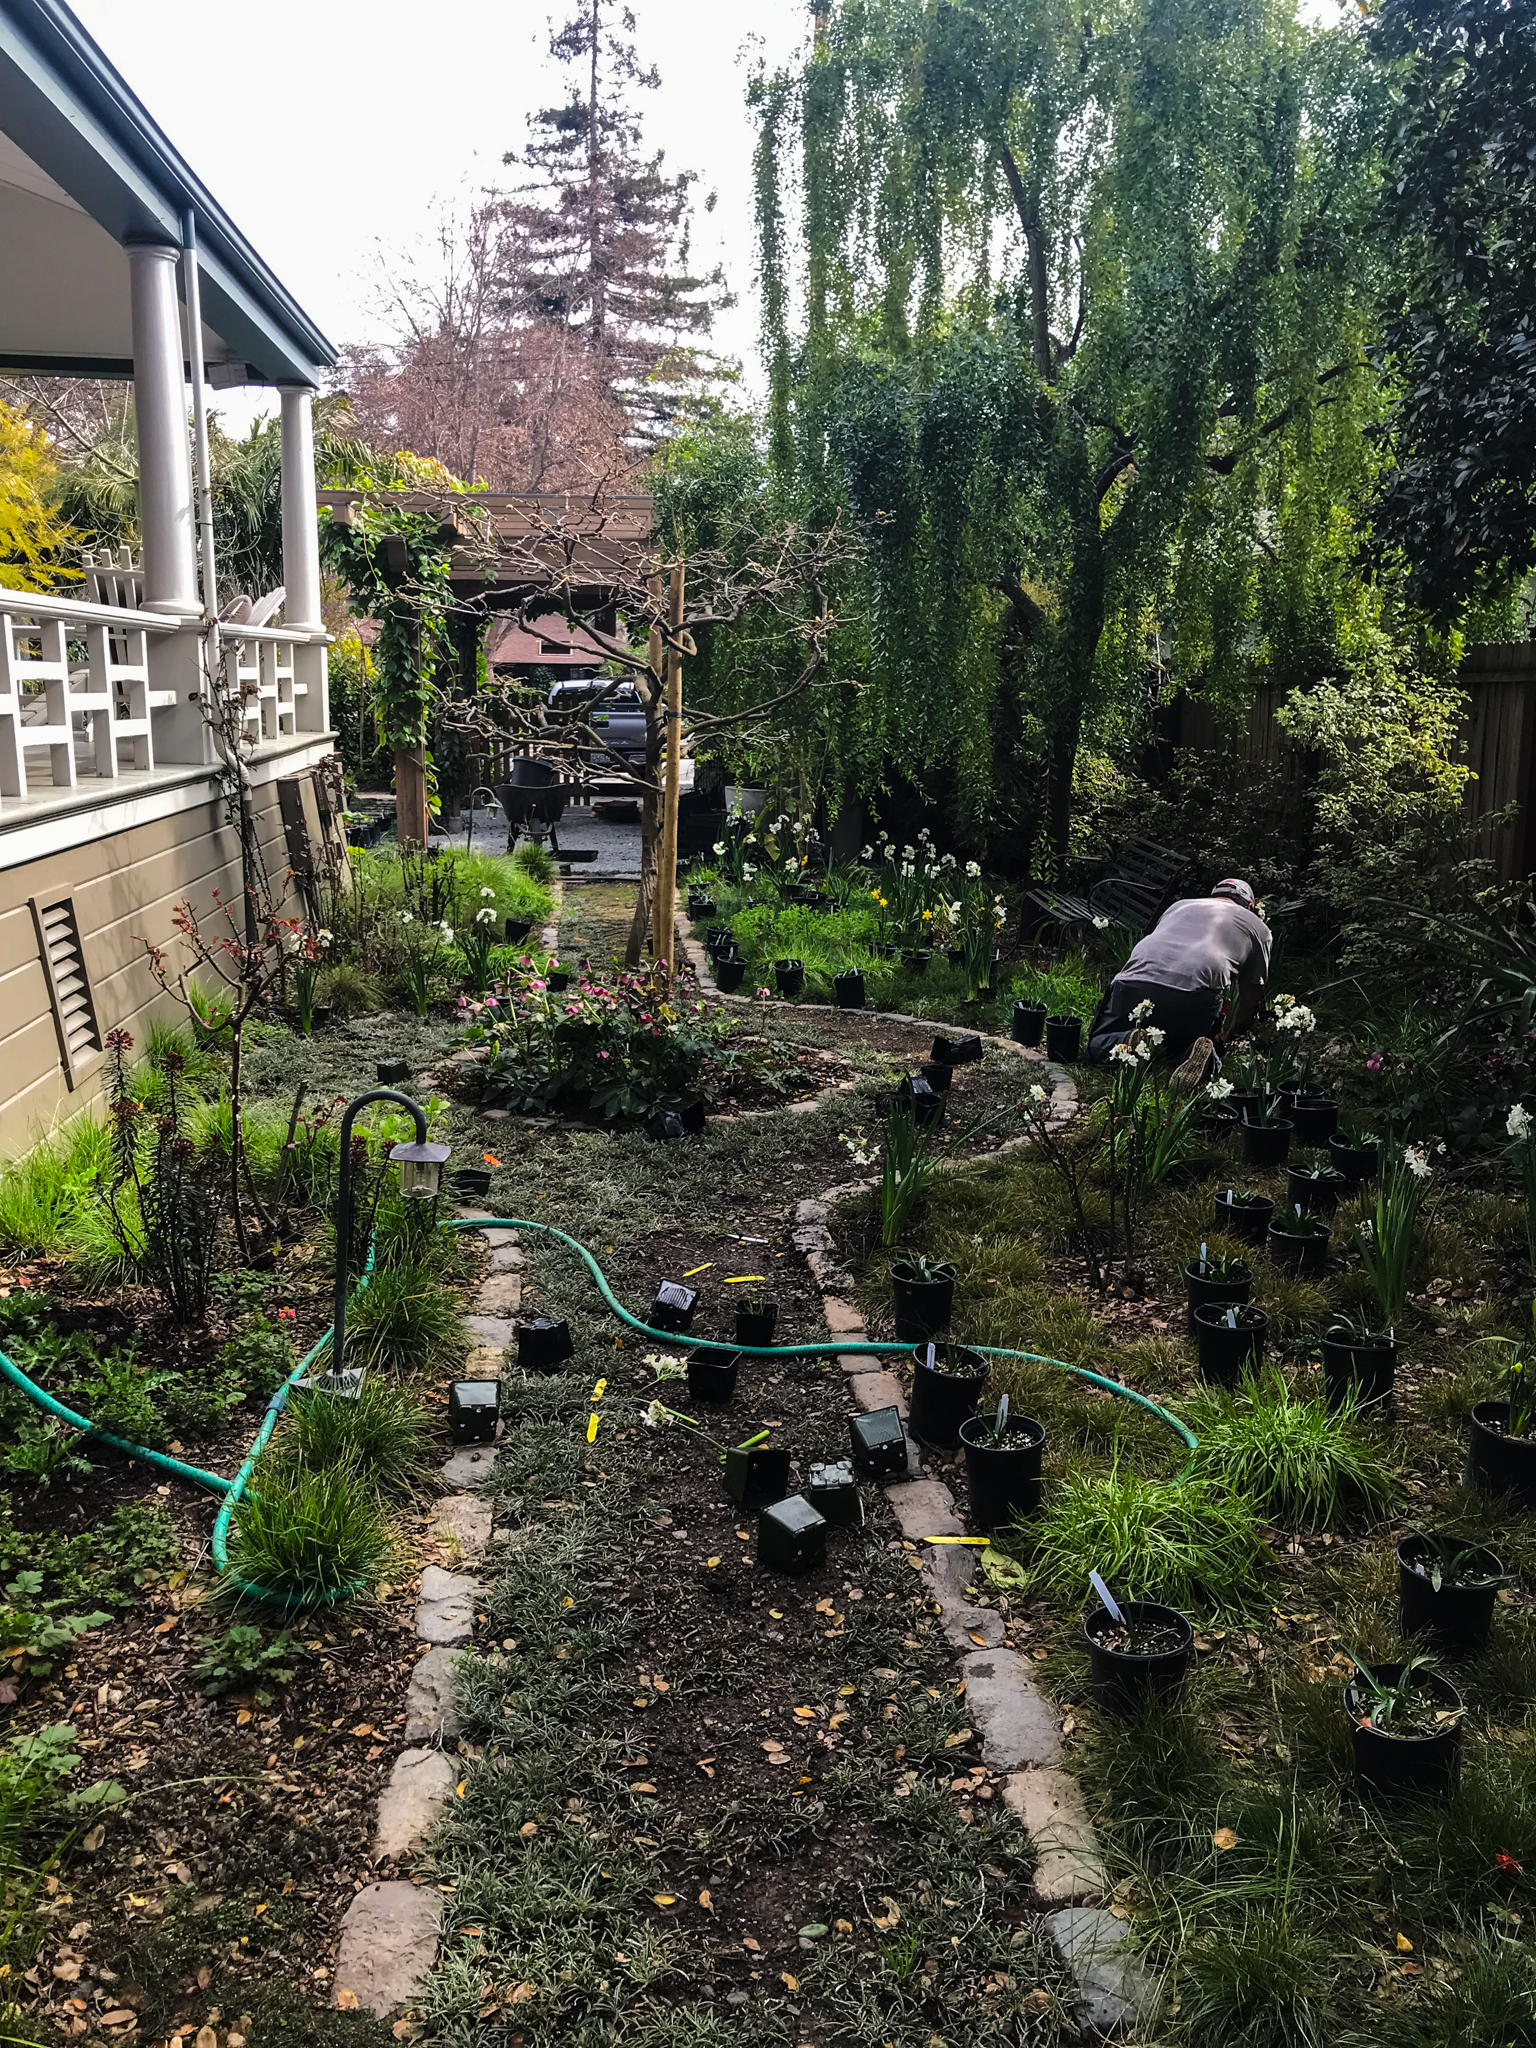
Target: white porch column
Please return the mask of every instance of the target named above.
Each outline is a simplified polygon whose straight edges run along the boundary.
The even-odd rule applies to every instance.
[[[312,388],[305,386],[281,386],[281,483],[285,601],[283,617],[288,627],[322,629],[312,413]]]
[[[139,465],[139,496],[144,566],[144,609],[190,619],[202,614],[196,574],[195,527],[182,335],[176,282],[180,250],[166,245],[130,244],[129,250],[135,409]]]

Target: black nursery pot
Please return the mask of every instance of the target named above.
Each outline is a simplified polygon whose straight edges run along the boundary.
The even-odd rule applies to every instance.
[[[1213,1207],[1212,1229],[1256,1246],[1263,1246],[1276,1205],[1269,1197],[1259,1197],[1251,1203],[1239,1204],[1230,1201],[1225,1192],[1217,1194]]]
[[[1253,1282],[1251,1272],[1244,1268],[1241,1277],[1218,1279],[1201,1274],[1193,1264],[1184,1269],[1188,1302],[1185,1334],[1192,1340],[1198,1335],[1194,1311],[1201,1306],[1212,1305],[1224,1308],[1229,1305],[1245,1306],[1250,1302]]]
[[[694,1398],[716,1405],[725,1405],[735,1393],[740,1354],[707,1346],[690,1351],[686,1362],[688,1387]]]
[[[990,1369],[983,1353],[954,1343],[917,1344],[912,1354],[913,1384],[908,1421],[911,1432],[920,1441],[937,1448],[952,1449],[960,1447],[960,1425],[973,1414]],[[930,1349],[934,1364],[928,1362]]]
[[[532,920],[528,920],[509,917],[504,920],[504,939],[507,944],[517,944],[526,940],[533,928]]]
[[[834,976],[834,991],[837,1008],[847,1010],[863,1010],[866,1002],[865,980],[862,970],[849,970]]]
[[[957,947],[946,948],[947,964],[952,968],[957,968],[962,966],[964,962],[964,949]]]
[[[1385,1338],[1373,1344],[1327,1333],[1321,1343],[1326,1405],[1333,1410],[1343,1405],[1352,1391],[1357,1406],[1363,1409],[1389,1401],[1393,1396],[1397,1347],[1395,1341]]]
[[[1258,1112],[1262,1099],[1258,1091],[1241,1091],[1235,1090],[1225,1098],[1225,1107],[1240,1120],[1245,1123]]]
[[[1293,1131],[1293,1124],[1287,1120],[1278,1120],[1266,1126],[1245,1121],[1241,1126],[1242,1156],[1245,1164],[1263,1168],[1272,1168],[1282,1163],[1287,1157]]]
[[[779,994],[787,998],[797,997],[802,991],[804,982],[804,967],[802,961],[795,959],[783,959],[775,963],[775,982]]]
[[[1028,1416],[1010,1416],[1003,1442],[997,1443],[990,1435],[996,1416],[970,1415],[959,1426],[959,1441],[965,1453],[971,1512],[980,1529],[989,1534],[1039,1510],[1043,1487],[1041,1467],[1048,1436],[1042,1424]]]
[[[567,1322],[563,1319],[533,1317],[516,1325],[517,1359],[523,1370],[545,1373],[557,1372],[574,1354],[574,1347]]]
[[[691,1327],[699,1299],[699,1292],[679,1282],[665,1281],[659,1285],[650,1310],[650,1321],[653,1327],[679,1333],[687,1332]]]
[[[1507,1495],[1522,1509],[1536,1508],[1536,1438],[1511,1437],[1505,1433],[1509,1412],[1507,1402],[1483,1402],[1471,1409],[1471,1434],[1467,1464],[1467,1483],[1486,1493]]]
[[[1121,1611],[1130,1626],[1163,1624],[1178,1631],[1181,1640],[1177,1648],[1148,1656],[1104,1646],[1100,1634],[1115,1627],[1106,1609],[1098,1608],[1084,1620],[1083,1634],[1089,1646],[1092,1688],[1097,1703],[1110,1710],[1133,1710],[1154,1695],[1169,1696],[1181,1686],[1188,1669],[1194,1632],[1187,1618],[1174,1609],[1152,1602],[1121,1602]]]
[[[747,964],[741,957],[725,957],[717,959],[715,966],[715,980],[718,990],[724,993],[734,993],[739,989],[744,978]]]
[[[758,1514],[756,1556],[759,1567],[789,1573],[802,1573],[825,1561],[828,1522],[804,1496],[795,1494],[767,1506]]]
[[[1392,1735],[1363,1724],[1371,1711],[1370,1695],[1353,1680],[1344,1687],[1343,1702],[1350,1724],[1356,1781],[1361,1790],[1386,1795],[1434,1796],[1449,1793],[1459,1782],[1463,1729],[1460,1719],[1428,1735]],[[1443,1709],[1460,1710],[1463,1701],[1455,1686],[1435,1672],[1419,1672],[1415,1686],[1432,1697]],[[1379,1683],[1392,1684],[1401,1676],[1402,1665],[1394,1663],[1369,1667]]]
[[[1321,1148],[1335,1135],[1338,1125],[1339,1105],[1336,1100],[1321,1095],[1287,1092],[1282,1098],[1286,1113],[1294,1123],[1296,1143]]]
[[[851,1459],[816,1463],[810,1465],[804,1494],[813,1507],[831,1524],[842,1527],[861,1527],[865,1518]]]
[[[849,1417],[849,1428],[852,1459],[856,1471],[867,1477],[904,1476],[909,1466],[905,1431],[899,1409],[894,1406]]]
[[[495,1438],[498,1418],[500,1381],[495,1378],[456,1382],[450,1387],[448,1409],[449,1432],[452,1441],[459,1444],[492,1442]]]
[[[1287,1169],[1287,1208],[1299,1206],[1305,1211],[1319,1215],[1332,1214],[1339,1200],[1349,1191],[1349,1183],[1334,1169],[1328,1168],[1315,1178],[1307,1170],[1293,1166]]]
[[[704,941],[706,953],[711,959],[734,949],[734,939],[729,927],[716,925],[707,928]]]
[[[980,1035],[966,1034],[957,1037],[935,1036],[930,1053],[930,1063],[952,1067],[979,1062],[984,1055]]]
[[[1375,1179],[1379,1166],[1378,1148],[1373,1145],[1355,1145],[1347,1143],[1336,1136],[1330,1136],[1327,1142],[1330,1165],[1341,1173],[1352,1187]]]
[[[1236,1387],[1245,1371],[1256,1374],[1262,1364],[1269,1317],[1253,1307],[1238,1307],[1236,1328],[1228,1326],[1225,1309],[1214,1303],[1203,1303],[1192,1312],[1198,1355],[1198,1368],[1201,1379],[1227,1387]]]
[[[1444,1581],[1437,1592],[1428,1571],[1414,1569],[1420,1561],[1432,1569],[1434,1551],[1421,1535],[1409,1535],[1397,1547],[1401,1635],[1426,1638],[1439,1653],[1452,1656],[1478,1655],[1489,1639],[1497,1591],[1505,1575],[1500,1557],[1487,1548],[1477,1548],[1474,1582],[1454,1584]]]
[[[904,949],[901,955],[903,964],[916,975],[925,975],[932,953],[927,949]]]
[[[689,913],[692,918],[699,919],[714,916],[716,909],[715,900],[708,893],[690,894],[689,905]]]
[[[1303,1277],[1317,1277],[1325,1271],[1331,1232],[1325,1227],[1307,1238],[1277,1230],[1272,1222],[1266,1233],[1266,1246],[1269,1256],[1274,1263]]]
[[[376,1077],[380,1086],[397,1086],[411,1080],[411,1069],[408,1062],[396,1059],[378,1062],[376,1066]]]
[[[758,1447],[752,1449],[732,1448],[725,1453],[724,1477],[727,1494],[744,1509],[752,1511],[784,1499],[789,1490],[790,1456],[788,1450]]]
[[[545,979],[548,990],[553,993],[563,993],[568,989],[571,977],[568,970],[554,970],[546,972]]]
[[[946,1095],[936,1090],[925,1078],[905,1076],[897,1088],[897,1099],[905,1106],[911,1107],[918,1129],[934,1129],[941,1122],[944,1114]]]
[[[491,1175],[488,1169],[464,1168],[456,1170],[450,1179],[453,1192],[462,1200],[485,1201],[490,1195]]]
[[[953,1068],[929,1061],[922,1063],[920,1070],[922,1078],[933,1091],[946,1096],[953,1082]]]
[[[1060,1015],[1047,1018],[1045,1026],[1045,1050],[1048,1058],[1068,1064],[1076,1062],[1080,1054],[1083,1026],[1081,1018],[1073,1016]]]
[[[1033,1048],[1041,1044],[1046,1024],[1047,1010],[1044,1004],[1030,1004],[1017,1000],[1013,1006],[1011,1028],[1013,1041]]]
[[[952,1314],[955,1272],[952,1267],[941,1267],[933,1279],[919,1280],[907,1261],[898,1261],[891,1269],[895,1311],[895,1330],[898,1341],[917,1343],[938,1335],[946,1327]]]
[[[737,1345],[750,1348],[765,1348],[772,1345],[776,1326],[777,1305],[771,1302],[765,1311],[755,1312],[738,1307],[735,1311],[734,1338]]]

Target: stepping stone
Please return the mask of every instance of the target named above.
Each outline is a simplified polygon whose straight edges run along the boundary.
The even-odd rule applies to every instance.
[[[967,1717],[980,1733],[985,1760],[995,1772],[1008,1773],[1033,1765],[1052,1767],[1061,1763],[1062,1747],[1059,1712],[1036,1691],[1029,1662],[1017,1653],[1002,1649],[974,1650],[960,1660],[966,1684]]]
[[[875,1361],[871,1358],[867,1361],[868,1369],[854,1372],[849,1378],[848,1389],[859,1407],[866,1413],[894,1405],[905,1420],[907,1413],[907,1405],[899,1383],[893,1375],[875,1365]]]
[[[432,1532],[439,1542],[456,1547],[465,1561],[476,1561],[491,1542],[493,1515],[490,1502],[469,1493],[455,1493],[438,1501]]]
[[[408,1858],[423,1847],[432,1828],[452,1794],[455,1778],[454,1765],[439,1748],[415,1747],[401,1752],[381,1793],[377,1810],[373,1853],[375,1860]]]
[[[451,1673],[456,1652],[446,1647],[434,1647],[426,1651],[413,1668],[405,1703],[405,1742],[415,1745],[454,1741],[458,1731],[458,1719]]]
[[[1067,1771],[1047,1768],[1012,1774],[1001,1785],[1005,1805],[1018,1816],[1033,1841],[1038,1859],[1032,1887],[1042,1905],[1061,1907],[1104,1892],[1108,1886],[1096,1835],[1089,1818],[1078,1781]]]
[[[473,1488],[484,1484],[492,1475],[499,1454],[495,1445],[464,1446],[452,1454],[441,1467],[441,1475],[449,1485],[456,1488]]]
[[[520,1245],[512,1243],[502,1245],[493,1251],[491,1259],[492,1270],[499,1272],[520,1269],[524,1263],[524,1253]]]
[[[866,1326],[862,1314],[856,1307],[830,1295],[823,1300],[824,1319],[831,1334],[835,1336],[847,1336],[864,1335]]]
[[[443,1908],[442,1898],[436,1891],[399,1880],[370,1884],[354,1896],[342,1921],[333,1975],[332,2004],[339,2007],[345,1993],[355,1997],[360,2008],[384,2020],[414,2001],[434,1966]]]
[[[462,1318],[463,1328],[483,1346],[492,1347],[504,1352],[511,1344],[513,1337],[513,1323],[508,1317],[471,1315]]]
[[[521,1277],[515,1272],[493,1272],[481,1285],[476,1296],[475,1305],[477,1317],[498,1318],[513,1318],[520,1308],[522,1287]]]
[[[904,1537],[921,1545],[925,1537],[932,1535],[963,1535],[967,1532],[954,1507],[953,1498],[947,1487],[935,1479],[925,1478],[888,1485],[885,1490]],[[965,1583],[969,1582],[971,1566],[963,1547],[955,1546],[966,1573]]]
[[[476,1347],[467,1357],[461,1370],[460,1377],[467,1379],[500,1377],[506,1357],[503,1351],[490,1347]]]
[[[829,1208],[826,1201],[818,1199],[808,1199],[798,1202],[795,1214],[796,1224],[825,1224],[828,1218]]]
[[[469,1642],[472,1634],[476,1601],[482,1591],[473,1578],[429,1565],[423,1572],[416,1621],[416,1631],[419,1639],[432,1644],[453,1647]]]
[[[1102,2039],[1118,2038],[1154,2021],[1162,2001],[1157,1984],[1133,1951],[1128,1924],[1102,1908],[1067,1907],[1047,1915],[1043,1924],[1065,1958],[1078,1987],[1077,2020],[1082,2031]]]

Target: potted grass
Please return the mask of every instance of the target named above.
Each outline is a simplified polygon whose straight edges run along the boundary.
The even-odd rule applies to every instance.
[[[1083,1026],[1082,1018],[1067,1013],[1048,1016],[1045,1026],[1045,1041],[1047,1057],[1065,1064],[1076,1063],[1080,1054]]]
[[[1487,1646],[1497,1593],[1506,1575],[1501,1561],[1493,1551],[1459,1537],[1422,1529],[1404,1538],[1397,1547],[1400,1632],[1405,1636],[1425,1636],[1435,1651],[1452,1656],[1477,1655]]]
[[[1305,1168],[1292,1165],[1287,1167],[1287,1207],[1300,1207],[1310,1213],[1324,1216],[1332,1214],[1342,1196],[1349,1192],[1350,1184],[1340,1172],[1331,1166]]]
[[[1206,1244],[1202,1242],[1197,1259],[1187,1264],[1184,1271],[1187,1293],[1186,1334],[1193,1340],[1197,1334],[1195,1311],[1200,1306],[1246,1305],[1250,1301],[1253,1281],[1252,1271],[1243,1261],[1228,1255],[1209,1257]]]
[[[1253,1306],[1231,1303],[1204,1302],[1192,1310],[1200,1376],[1205,1381],[1227,1387],[1237,1387],[1244,1373],[1257,1375],[1262,1365],[1269,1317]]]
[[[786,998],[795,998],[801,994],[804,984],[804,962],[797,958],[783,958],[774,963],[775,983],[779,995]]]
[[[835,975],[833,983],[836,1007],[846,1010],[862,1010],[866,1003],[865,977],[861,968],[849,967]]]
[[[1150,1601],[1116,1602],[1097,1572],[1089,1574],[1101,1604],[1086,1616],[1082,1630],[1089,1649],[1092,1690],[1098,1704],[1113,1711],[1130,1711],[1178,1691],[1188,1670],[1194,1631],[1188,1619],[1174,1608]]]
[[[1395,1331],[1406,1310],[1412,1266],[1429,1169],[1425,1153],[1411,1146],[1382,1163],[1373,1215],[1356,1225],[1356,1242],[1378,1314],[1339,1319],[1324,1336],[1322,1350],[1328,1405],[1337,1408],[1352,1387],[1358,1405],[1369,1406],[1391,1399],[1397,1351]]]
[[[776,1325],[777,1305],[765,1292],[754,1290],[736,1300],[734,1312],[734,1336],[737,1347],[761,1349],[772,1346]]]
[[[1372,1408],[1393,1399],[1397,1350],[1394,1327],[1378,1327],[1376,1319],[1363,1313],[1335,1318],[1321,1340],[1326,1405],[1333,1411],[1349,1403],[1360,1409]]]
[[[1276,1206],[1271,1197],[1249,1191],[1229,1188],[1218,1192],[1214,1200],[1212,1226],[1215,1231],[1257,1246],[1264,1244],[1269,1224]]]
[[[910,972],[920,976],[925,974],[932,956],[930,949],[919,947],[902,948],[901,957],[902,963]]]
[[[1272,1262],[1303,1277],[1318,1277],[1325,1270],[1331,1233],[1329,1227],[1319,1219],[1298,1208],[1278,1211],[1271,1219],[1266,1235],[1266,1249]]]
[[[994,1414],[972,1414],[960,1422],[958,1436],[965,1455],[972,1517],[986,1534],[1007,1527],[1039,1509],[1042,1493],[1041,1465],[1048,1438],[1044,1426],[1032,1417],[1011,1415],[1006,1393]]]
[[[1041,1044],[1047,1021],[1047,1004],[1020,998],[1013,1003],[1011,1025],[1011,1034],[1014,1041],[1029,1047],[1037,1047]]]
[[[913,1383],[908,1422],[911,1433],[921,1441],[940,1449],[958,1449],[960,1424],[976,1410],[977,1400],[990,1371],[984,1353],[955,1343],[929,1341],[917,1344],[912,1354]]]
[[[717,957],[714,969],[715,982],[718,990],[723,993],[736,993],[740,988],[746,973],[747,961],[738,954],[732,953]]]
[[[956,1268],[951,1264],[931,1260],[921,1253],[895,1261],[890,1269],[894,1298],[896,1339],[917,1344],[941,1333],[952,1315]]]
[[[1428,1654],[1416,1654],[1404,1662],[1369,1666],[1351,1655],[1356,1674],[1343,1687],[1343,1704],[1350,1728],[1356,1778],[1361,1790],[1390,1795],[1436,1796],[1450,1792],[1459,1780],[1464,1706],[1458,1690],[1436,1670]]]
[[[1266,1089],[1260,1093],[1254,1110],[1245,1115],[1241,1127],[1242,1156],[1245,1164],[1263,1168],[1280,1166],[1287,1157],[1294,1127],[1290,1120],[1280,1114],[1280,1097]]]
[[[1352,1187],[1374,1180],[1379,1170],[1381,1143],[1379,1136],[1367,1127],[1363,1119],[1346,1116],[1343,1120],[1343,1131],[1329,1137],[1327,1143],[1329,1162]]]
[[[1328,1096],[1320,1083],[1307,1083],[1297,1089],[1284,1091],[1281,1098],[1283,1114],[1289,1117],[1294,1126],[1296,1143],[1317,1147],[1324,1146],[1338,1129],[1339,1103]]]
[[[1536,1395],[1522,1347],[1512,1345],[1500,1370],[1502,1398],[1475,1404],[1470,1413],[1471,1432],[1467,1464],[1467,1482],[1482,1492],[1506,1496],[1523,1509],[1536,1508]]]

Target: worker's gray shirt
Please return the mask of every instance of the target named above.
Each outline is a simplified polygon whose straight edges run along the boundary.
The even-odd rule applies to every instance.
[[[1261,918],[1230,898],[1210,897],[1178,900],[1165,912],[1154,929],[1139,941],[1115,980],[1150,983],[1177,990],[1224,989],[1233,979],[1241,986],[1262,985],[1267,976],[1272,942],[1270,930]]]

